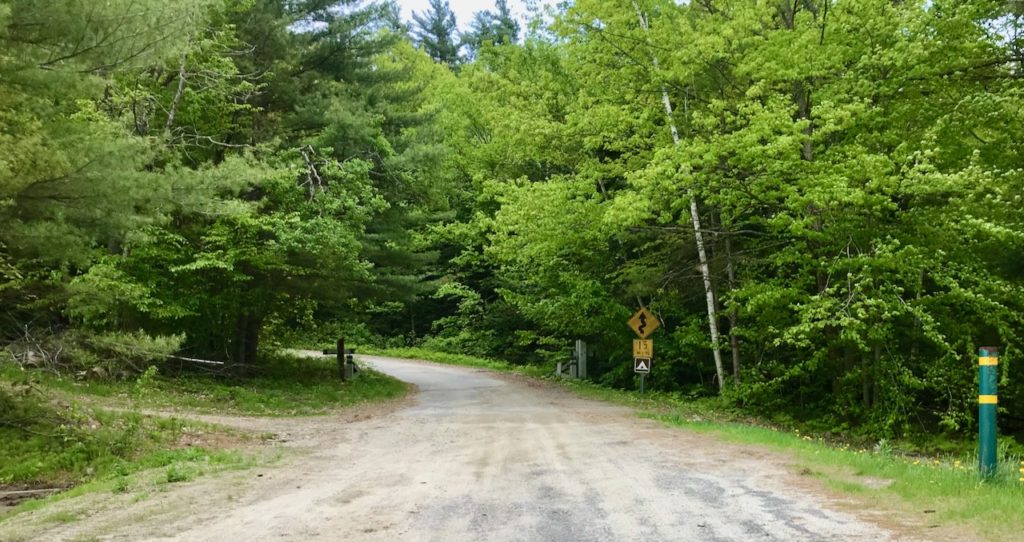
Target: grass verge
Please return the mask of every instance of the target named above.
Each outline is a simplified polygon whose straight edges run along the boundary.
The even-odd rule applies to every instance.
[[[13,396],[8,386],[0,387],[0,458],[0,493],[46,488],[71,489],[42,499],[29,500],[16,506],[0,510],[0,521],[19,512],[36,509],[46,503],[98,489],[127,490],[133,475],[146,470],[165,469],[168,482],[182,481],[206,472],[245,465],[249,460],[242,452],[229,448],[253,438],[219,427],[181,418],[146,416],[131,412],[105,410],[101,408],[48,400],[40,390]]]
[[[187,375],[168,377],[149,371],[132,381],[82,380],[40,372],[26,373],[13,364],[0,364],[0,382],[29,378],[34,385],[70,399],[96,400],[104,404],[127,408],[176,409],[212,413],[282,417],[289,416],[322,414],[338,408],[399,397],[408,392],[408,386],[398,380],[371,370],[363,371],[357,379],[347,382],[339,382],[336,364],[332,358],[316,358],[279,354],[265,361],[254,375],[248,377]]]
[[[791,455],[796,471],[820,479],[827,487],[871,503],[873,508],[899,510],[909,515],[918,514],[932,524],[951,524],[967,527],[986,540],[1020,540],[1019,526],[1024,524],[1024,462],[1019,457],[1003,452],[999,472],[989,481],[981,483],[976,470],[976,457],[968,454],[936,456],[902,455],[889,443],[882,441],[869,448],[827,441],[820,437],[780,429],[742,415],[718,399],[686,400],[675,394],[659,393],[640,394],[634,391],[609,389],[589,382],[552,379],[583,397],[611,402],[633,408],[641,417],[651,418],[672,426],[712,435],[725,441],[773,449]],[[377,354],[515,372],[531,376],[550,377],[550,372],[535,368],[525,369],[503,362],[450,354],[403,348],[372,351]]]
[[[409,391],[407,384],[372,370],[362,371],[359,378],[343,383],[337,379],[337,368],[330,358],[308,358],[280,355],[265,363],[258,374],[247,378],[223,378],[191,375],[172,378],[149,371],[132,381],[82,381],[39,371],[25,371],[11,361],[0,365],[0,519],[58,500],[101,489],[125,493],[138,473],[145,472],[158,483],[185,482],[208,472],[252,465],[253,455],[234,448],[258,437],[217,426],[171,416],[149,416],[137,412],[142,409],[163,409],[261,416],[288,416],[318,414],[348,406],[400,397]],[[13,500],[11,493],[44,488],[72,488],[56,495],[3,508]]]
[[[981,483],[976,468],[976,458],[971,456],[924,457],[900,455],[883,440],[870,449],[831,444],[815,436],[744,424],[710,421],[678,409],[676,413],[641,412],[642,416],[697,432],[709,433],[730,442],[760,446],[788,453],[795,458],[794,465],[800,473],[817,477],[832,489],[859,497],[879,508],[901,509],[908,514],[928,514],[928,523],[966,525],[986,540],[1020,540],[1019,525],[1024,524],[1024,482],[1019,480],[1024,463],[1017,457],[1003,457],[999,471],[989,482]]]

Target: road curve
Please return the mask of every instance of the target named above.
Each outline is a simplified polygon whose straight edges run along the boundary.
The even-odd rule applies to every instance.
[[[820,496],[785,485],[793,478],[779,462],[740,452],[712,440],[637,419],[620,407],[579,399],[558,390],[505,378],[478,370],[366,356],[361,359],[376,369],[418,386],[419,392],[411,406],[383,417],[337,427],[346,437],[308,458],[303,472],[277,476],[266,490],[231,503],[207,517],[195,517],[165,540],[341,540],[506,541],[779,540],[887,540],[891,533],[824,505]]]

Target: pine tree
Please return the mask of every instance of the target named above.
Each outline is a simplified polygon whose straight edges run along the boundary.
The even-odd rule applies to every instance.
[[[149,141],[132,137],[118,120],[110,118],[101,99],[116,77],[167,54],[177,56],[194,21],[200,19],[205,1],[192,0],[169,7],[158,1],[62,2],[1,0],[0,5],[0,239],[0,304],[6,308],[0,334],[23,327],[24,320],[45,321],[49,316],[40,307],[58,307],[65,278],[89,266],[104,249],[116,248],[132,229],[161,218],[171,183],[152,169],[154,151]],[[33,305],[30,316],[15,311],[25,303]]]
[[[517,43],[520,29],[519,24],[511,13],[506,0],[496,0],[496,13],[489,10],[476,12],[471,26],[471,30],[464,35],[462,43],[469,48],[471,57],[475,57],[485,44],[499,45]]]
[[[461,61],[459,51],[461,47],[457,42],[457,29],[455,16],[446,0],[430,0],[430,7],[426,12],[419,14],[414,12],[412,16],[413,20],[412,37],[415,44],[420,47],[432,58],[436,61],[453,67],[458,65]]]

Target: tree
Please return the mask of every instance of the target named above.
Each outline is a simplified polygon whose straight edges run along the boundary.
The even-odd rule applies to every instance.
[[[288,321],[302,308],[315,307],[323,318],[352,318],[352,309],[385,297],[398,300],[416,286],[417,272],[407,270],[423,260],[409,241],[415,214],[428,190],[410,172],[410,161],[402,155],[411,149],[399,139],[418,123],[415,85],[399,91],[406,71],[388,60],[389,51],[400,43],[393,30],[394,6],[374,5],[345,11],[327,9],[315,2],[284,9],[268,1],[236,14],[228,21],[244,41],[274,46],[234,56],[239,72],[257,74],[260,87],[246,96],[250,126],[226,126],[227,132],[207,144],[243,156],[200,165],[196,174],[217,177],[221,169],[246,182],[235,196],[244,204],[216,217],[189,215],[156,239],[160,241],[144,258],[140,250],[128,265],[136,277],[156,276],[165,286],[161,303],[189,300],[177,322],[189,329],[189,344],[195,351],[244,365],[255,363],[266,323]],[[203,106],[209,112],[237,100],[229,93]]]
[[[119,121],[109,116],[98,101],[118,76],[182,50],[193,24],[203,18],[208,2],[196,0],[168,6],[158,1],[113,1],[105,3],[0,1],[0,132],[0,144],[5,149],[0,161],[0,261],[5,265],[0,284],[0,300],[7,309],[0,332],[4,336],[33,320],[45,325],[58,318],[65,282],[89,265],[106,250],[116,250],[135,228],[164,219],[173,181],[153,166],[158,154],[151,141],[131,137]]]
[[[520,29],[519,23],[511,13],[506,0],[496,0],[496,13],[489,10],[479,11],[474,14],[474,18],[470,25],[470,31],[464,34],[462,38],[462,44],[468,47],[471,57],[476,57],[481,48],[488,44],[494,45],[513,44],[517,42]]]
[[[140,137],[162,130],[163,151],[155,163],[165,177],[195,189],[163,209],[173,218],[134,229],[131,241],[77,276],[72,283],[73,295],[67,311],[78,324],[98,330],[143,329],[160,333],[186,333],[185,347],[195,356],[227,360],[243,368],[256,364],[268,324],[293,323],[295,315],[313,307],[322,317],[355,319],[352,312],[384,299],[403,304],[422,292],[420,268],[433,257],[415,244],[415,232],[435,202],[437,188],[428,183],[430,138],[410,135],[427,119],[420,111],[418,83],[407,83],[409,57],[390,53],[402,43],[393,32],[395,11],[391,4],[339,11],[319,1],[283,6],[275,1],[250,4],[229,4],[212,12],[206,25],[190,29],[186,48],[139,72],[125,75],[109,87],[106,110]]]
[[[1019,297],[981,294],[983,282],[1014,290],[1012,275],[992,276],[990,264],[968,263],[966,253],[941,241],[979,235],[1015,229],[1002,211],[968,212],[980,229],[959,224],[959,218],[933,216],[959,198],[994,189],[994,174],[1013,186],[989,142],[995,134],[972,136],[960,103],[982,107],[972,117],[1017,121],[994,102],[1017,99],[980,81],[1010,81],[1014,53],[986,28],[1000,13],[989,3],[962,4],[938,3],[931,9],[879,1],[849,5],[826,2],[791,2],[759,7],[739,2],[692,3],[684,7],[652,2],[648,11],[665,22],[652,26],[651,42],[637,37],[628,17],[629,6],[578,2],[568,14],[565,29],[585,64],[582,88],[601,104],[646,103],[660,84],[678,106],[668,122],[678,124],[682,146],[668,149],[659,143],[648,165],[633,169],[629,189],[617,192],[617,213],[636,227],[665,232],[648,250],[670,261],[675,258],[666,237],[679,229],[688,201],[679,194],[693,194],[704,202],[712,277],[730,316],[729,334],[756,349],[756,357],[771,360],[746,366],[749,385],[737,390],[743,401],[785,410],[787,401],[803,408],[833,408],[836,416],[855,419],[881,433],[906,431],[906,415],[917,401],[929,404],[948,427],[963,425],[965,400],[940,397],[938,388],[968,389],[953,373],[935,369],[959,364],[982,335],[1014,343],[1020,320],[1000,308],[1020,304]],[[996,305],[973,312],[969,325],[948,316],[945,300],[969,290]],[[679,307],[692,289],[669,273],[662,283],[679,296]],[[662,73],[644,74],[642,60],[659,54]],[[922,167],[946,180],[922,184],[916,172]],[[945,360],[937,365],[921,364],[924,350]],[[866,51],[867,43],[891,52],[879,59]],[[931,193],[935,200],[918,199],[918,189]],[[692,269],[692,252],[678,265]],[[955,62],[938,51],[957,50]],[[923,255],[941,255],[942,264]]]
[[[668,323],[655,386],[701,390],[715,343],[699,325],[718,324],[733,355],[732,377],[740,383],[725,394],[743,404],[807,417],[823,411],[877,436],[904,433],[917,413],[950,430],[970,421],[967,396],[969,372],[960,371],[978,341],[1016,344],[1022,331],[1020,274],[1007,268],[1003,255],[1020,253],[1019,210],[1006,203],[1021,190],[1019,159],[1008,139],[1020,129],[1017,22],[1000,2],[936,2],[925,6],[880,0],[855,4],[797,1],[758,5],[729,1],[692,3],[642,2],[650,30],[644,31],[633,2],[592,2],[580,0],[555,20],[560,42],[494,48],[458,73],[469,96],[459,96],[461,123],[450,123],[448,143],[474,195],[442,237],[462,250],[448,268],[453,280],[445,291],[460,301],[445,325],[477,325],[499,302],[512,309],[535,345],[554,344],[587,334],[613,338],[623,329],[614,315],[639,302],[651,305]],[[604,379],[623,384],[627,375],[614,369]],[[704,237],[705,258],[694,247],[695,232]],[[577,323],[569,306],[590,316]],[[966,313],[954,317],[955,298]],[[725,381],[724,365],[712,369]]]
[[[459,63],[454,17],[444,1],[413,17],[414,46],[402,38],[395,3],[324,0],[194,0],[169,7],[142,0],[66,3],[0,0],[0,335],[10,341],[29,324],[80,333],[105,357],[127,339],[157,354],[175,349],[248,367],[260,363],[260,345],[296,337],[318,342],[356,328],[364,340],[394,340],[515,359],[566,359],[572,339],[583,338],[596,347],[595,378],[620,387],[633,385],[625,318],[639,303],[651,307],[665,323],[649,384],[688,395],[720,394],[737,406],[886,438],[921,431],[966,432],[972,423],[972,360],[977,344],[1000,344],[1009,368],[1019,361],[1024,315],[1024,168],[1017,140],[1024,129],[1020,1],[938,0],[923,2],[580,0],[564,5],[547,31],[536,18],[524,41],[505,1],[477,14],[464,40],[473,58]],[[1024,387],[1011,369],[1002,384],[1004,407],[1020,406]],[[729,377],[719,349],[732,351],[732,385],[720,389]]]
[[[699,199],[691,193],[689,197],[690,220],[692,224],[698,258],[698,265],[700,269],[704,287],[710,333],[712,355],[715,363],[717,378],[719,389],[724,389],[726,378],[719,345],[720,336],[718,326],[718,310],[715,290],[712,284],[704,238],[704,232],[701,226]],[[673,115],[673,109],[672,102],[666,87],[662,86],[661,91],[662,99],[673,144],[678,147],[680,143],[678,131]],[[634,1],[634,8],[637,14],[641,28],[646,33],[650,32],[648,17]],[[657,57],[652,57],[652,65],[654,69],[658,70],[658,62]],[[737,360],[735,378],[738,378],[738,362]]]
[[[430,5],[428,11],[421,13],[412,13],[413,24],[411,30],[413,41],[417,46],[421,48],[434,60],[452,67],[456,66],[461,62],[457,32],[457,27],[455,15],[451,10],[447,0],[430,0]]]

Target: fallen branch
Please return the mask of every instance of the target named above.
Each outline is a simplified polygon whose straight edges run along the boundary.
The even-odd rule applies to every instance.
[[[19,498],[31,497],[39,495],[45,495],[55,493],[63,490],[65,488],[48,488],[44,489],[25,490],[9,491],[0,492],[0,500],[6,499],[12,497],[21,497]]]

